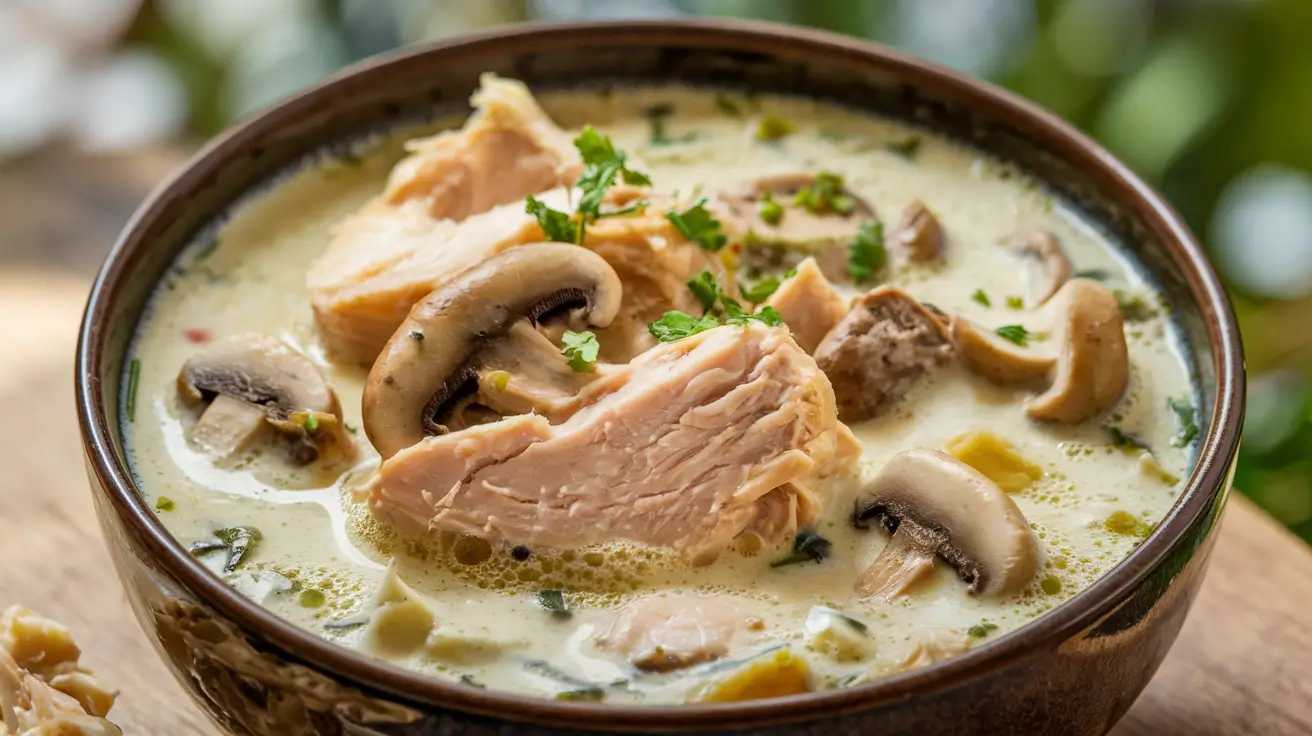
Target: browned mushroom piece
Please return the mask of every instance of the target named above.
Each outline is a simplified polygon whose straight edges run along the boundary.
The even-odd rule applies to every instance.
[[[504,390],[534,382],[554,384],[554,379],[573,381],[567,361],[556,346],[530,326],[540,318],[567,309],[580,309],[579,317],[587,324],[604,328],[618,314],[622,287],[618,276],[602,257],[585,248],[559,243],[523,245],[497,254],[446,282],[416,304],[389,342],[369,373],[363,393],[363,423],[370,440],[385,460],[429,435],[450,431],[444,417],[477,384],[481,402],[486,396],[509,414],[525,407],[514,403],[527,394]],[[571,395],[574,386],[566,382],[560,392],[546,394],[546,402]],[[514,377],[502,385],[500,374],[513,372]],[[493,390],[480,390],[485,383]]]
[[[868,419],[906,394],[924,374],[948,360],[953,352],[946,325],[940,317],[900,289],[883,285],[856,299],[847,315],[824,339],[814,352],[816,362],[829,378],[835,392],[839,416],[845,423]]]
[[[1039,318],[1051,327],[1051,333],[1043,342],[1020,346],[962,317],[952,318],[951,336],[958,355],[968,368],[994,383],[1037,387],[1044,392],[1027,402],[1026,411],[1032,418],[1065,423],[1079,423],[1109,409],[1120,397],[1128,380],[1128,355],[1121,314],[1113,293],[1097,281],[1078,278],[1069,280],[1042,309]]]
[[[227,457],[249,446],[267,425],[294,439],[293,460],[309,463],[331,448],[350,454],[354,446],[344,430],[338,397],[310,359],[283,341],[258,334],[241,334],[212,342],[187,360],[178,377],[179,394],[186,403],[205,407],[189,435],[192,441],[217,457]]]
[[[856,591],[864,597],[878,596],[888,600],[903,594],[931,570],[937,558],[954,568],[972,595],[1001,597],[1019,592],[1034,578],[1039,555],[1037,544],[1025,518],[1013,500],[992,481],[969,466],[939,451],[912,448],[892,456],[865,490],[856,505],[853,522],[862,529],[875,520],[891,535],[889,542],[856,583]]]
[[[920,200],[913,200],[904,212],[902,221],[890,240],[890,244],[898,257],[909,261],[924,263],[938,260],[942,254],[944,239],[943,231],[936,217]]]
[[[1035,229],[1027,229],[1014,232],[1008,240],[1014,252],[1026,259],[1028,294],[1025,301],[1027,306],[1038,307],[1047,302],[1072,276],[1073,268],[1055,236],[1049,232]]]

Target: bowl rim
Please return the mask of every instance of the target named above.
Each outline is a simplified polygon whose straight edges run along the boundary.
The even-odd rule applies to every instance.
[[[496,719],[582,729],[667,730],[779,724],[866,710],[946,689],[1003,668],[1037,650],[1052,649],[1100,619],[1162,563],[1183,539],[1186,531],[1226,493],[1227,475],[1237,451],[1244,405],[1244,365],[1237,323],[1221,282],[1183,219],[1162,197],[1102,147],[1048,111],[994,85],[880,45],[827,32],[767,22],[715,18],[576,22],[510,26],[368,58],[238,123],[209,142],[143,202],[125,226],[101,268],[91,290],[79,334],[75,376],[78,417],[89,468],[109,507],[165,572],[197,598],[238,625],[245,635],[277,650],[281,656],[333,676],[362,691],[405,702],[445,707]],[[238,593],[198,563],[166,529],[138,491],[128,468],[115,455],[111,416],[102,397],[101,367],[112,338],[107,327],[117,293],[129,278],[137,256],[151,247],[143,232],[177,203],[173,192],[197,186],[209,170],[310,108],[321,105],[354,81],[429,56],[471,57],[524,52],[564,44],[599,46],[679,46],[765,52],[772,56],[809,54],[876,67],[907,84],[927,81],[965,98],[994,117],[1008,119],[1078,157],[1080,165],[1095,167],[1165,244],[1206,324],[1216,376],[1213,411],[1186,486],[1158,526],[1137,549],[1083,591],[1014,631],[942,662],[854,687],[744,703],[662,706],[561,702],[447,683],[353,651],[286,622]]]

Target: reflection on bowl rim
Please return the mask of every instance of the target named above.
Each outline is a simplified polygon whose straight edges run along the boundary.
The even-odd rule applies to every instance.
[[[618,716],[627,730],[772,725],[865,710],[947,688],[1000,669],[1035,650],[1054,647],[1095,623],[1160,565],[1227,484],[1224,476],[1237,451],[1244,399],[1242,352],[1234,316],[1219,280],[1184,221],[1159,195],[1096,143],[1050,113],[992,85],[903,54],[848,37],[769,23],[713,19],[572,23],[510,27],[366,60],[230,129],[201,149],[187,166],[155,190],[125,228],[95,282],[81,329],[76,368],[78,415],[92,471],[108,492],[115,511],[165,570],[206,603],[287,656],[338,677],[363,690],[505,720],[584,728]],[[1100,172],[1164,243],[1205,320],[1216,377],[1213,411],[1185,489],[1152,534],[1130,555],[1081,592],[1013,632],[941,662],[857,686],[762,701],[690,706],[653,706],[551,701],[445,682],[342,647],[283,620],[236,592],[192,558],[164,527],[136,488],[127,468],[114,451],[114,430],[101,393],[101,370],[111,338],[106,327],[118,289],[126,279],[130,251],[148,249],[133,236],[168,204],[168,192],[194,178],[202,163],[219,161],[304,111],[331,100],[351,80],[426,55],[469,58],[551,46],[619,46],[632,45],[721,48],[795,59],[813,55],[881,68],[903,82],[943,89],[1063,149],[1077,164]]]

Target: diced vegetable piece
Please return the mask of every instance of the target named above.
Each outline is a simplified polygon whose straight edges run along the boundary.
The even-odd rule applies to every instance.
[[[873,641],[865,624],[834,609],[823,606],[812,606],[804,622],[804,627],[809,648],[840,662],[849,662],[865,660],[873,654]]]
[[[788,649],[781,649],[751,661],[723,678],[699,685],[689,695],[688,702],[706,703],[721,702],[736,702],[785,696],[810,692],[810,669],[806,661]]]
[[[975,469],[998,485],[1006,493],[1016,493],[1024,491],[1043,478],[1043,469],[1022,456],[1018,449],[1004,439],[986,430],[975,430],[950,439],[945,445],[945,450],[952,456]]]

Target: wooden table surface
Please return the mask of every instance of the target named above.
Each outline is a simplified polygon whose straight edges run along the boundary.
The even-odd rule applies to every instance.
[[[178,152],[160,151],[94,161],[56,150],[0,169],[0,376],[0,607],[19,602],[70,625],[85,651],[85,661],[123,693],[111,716],[129,734],[214,734],[213,729],[172,680],[133,619],[99,535],[84,476],[72,395],[72,360],[76,328],[90,279],[120,226],[143,195],[180,160]],[[1234,497],[1226,513],[1208,579],[1176,645],[1157,676],[1113,733],[1129,736],[1312,734],[1312,551],[1243,498]]]

